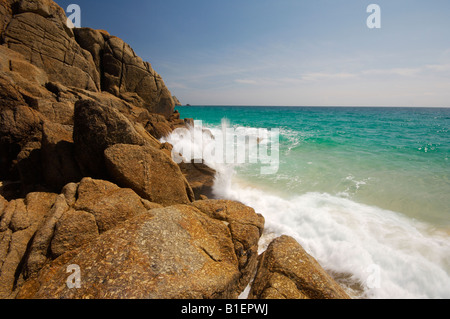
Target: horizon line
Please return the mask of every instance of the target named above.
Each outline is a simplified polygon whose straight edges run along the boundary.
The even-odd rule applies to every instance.
[[[243,105],[237,104],[186,104],[179,106],[175,106],[175,108],[180,107],[204,107],[208,106],[213,107],[281,107],[314,108],[314,107],[321,108],[378,108],[450,108],[450,106],[337,106],[325,105],[321,106],[315,105],[317,106],[305,105],[257,105],[241,104]]]

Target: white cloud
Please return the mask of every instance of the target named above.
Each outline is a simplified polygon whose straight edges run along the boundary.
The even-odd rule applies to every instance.
[[[331,73],[318,72],[314,73],[310,73],[302,75],[302,79],[306,81],[311,81],[330,80],[339,80],[350,79],[354,78],[358,76],[358,74],[350,73]]]
[[[245,79],[235,79],[234,81],[237,83],[241,84],[245,84],[254,85],[258,84],[258,81],[257,80]]]
[[[388,76],[392,75],[397,76],[410,77],[418,75],[422,70],[422,68],[392,68],[390,69],[372,69],[363,71],[362,74],[367,75],[377,75]]]
[[[429,65],[425,66],[426,69],[438,72],[449,72],[450,70],[450,64],[436,64],[432,65]]]

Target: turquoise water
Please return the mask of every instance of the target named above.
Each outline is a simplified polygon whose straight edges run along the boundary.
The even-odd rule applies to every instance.
[[[326,268],[337,276],[353,295],[364,298],[450,298],[450,109],[417,108],[243,107],[233,106],[194,106],[178,108],[183,118],[192,118],[203,121],[203,125],[213,132],[221,127],[222,120],[226,119],[230,126],[251,134],[255,128],[280,129],[280,165],[277,174],[261,175],[259,164],[234,165],[230,168],[216,167],[219,171],[215,189],[217,196],[241,201],[254,208],[266,217],[266,235],[268,239],[281,234],[291,234]],[[380,267],[381,284],[375,288],[368,284],[368,271],[373,265]]]

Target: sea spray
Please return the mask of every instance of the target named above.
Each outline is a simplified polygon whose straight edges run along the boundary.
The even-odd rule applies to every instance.
[[[236,165],[248,163],[255,164],[259,163],[262,165],[260,169],[260,174],[264,175],[277,174],[279,167],[279,129],[268,130],[263,128],[255,129],[257,131],[247,132],[241,128],[236,129],[228,126],[227,120],[223,120],[221,130],[215,130],[214,135],[208,130],[204,130],[202,121],[196,120],[194,126],[186,128],[177,128],[169,140],[173,146],[172,153],[172,157],[176,163],[206,163],[213,167],[222,164],[234,164]]]

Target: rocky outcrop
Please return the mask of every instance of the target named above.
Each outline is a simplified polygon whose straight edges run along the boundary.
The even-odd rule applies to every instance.
[[[125,100],[135,105],[142,106],[152,113],[157,113],[169,118],[174,110],[174,103],[171,95],[160,76],[154,71],[149,63],[144,61],[139,57],[135,53],[131,47],[119,38],[111,36],[106,32],[85,28],[74,29],[75,36],[81,47],[89,51],[93,57],[96,68],[101,75],[101,89]]]
[[[80,169],[74,155],[73,131],[73,127],[71,126],[48,122],[43,125],[42,135],[41,158],[43,179],[48,187],[56,191],[61,190],[63,186],[71,182],[77,182],[81,180],[82,176]]]
[[[261,255],[257,273],[250,292],[249,298],[258,299],[349,299],[349,297],[341,287],[325,271],[313,257],[306,253],[304,249],[291,237],[283,236],[276,239],[271,243],[266,251]]]
[[[46,193],[31,193],[24,199],[19,199],[11,201],[7,204],[3,199],[0,208],[0,298],[6,298],[10,297],[12,293],[23,281],[21,274],[22,265],[31,241],[39,228],[47,213],[55,202],[57,195]]]
[[[51,166],[42,156],[41,147],[51,146],[42,142],[44,124],[48,128],[54,123],[69,126],[74,126],[74,107],[78,100],[87,100],[115,110],[127,118],[139,133],[149,139],[155,134],[153,144],[157,144],[162,130],[167,135],[174,126],[180,124],[179,118],[174,118],[174,104],[169,91],[161,78],[151,67],[149,63],[142,61],[127,44],[103,31],[97,31],[89,29],[69,29],[66,24],[67,18],[63,9],[50,0],[41,1],[31,0],[1,0],[0,5],[0,98],[2,102],[0,106],[0,180],[22,180],[21,191],[24,196],[30,191],[45,187],[56,192],[65,182],[75,180],[75,170],[58,180],[55,176],[49,178],[46,167]],[[153,117],[158,113],[163,119],[156,130],[152,126],[144,127],[148,124],[147,117]],[[39,175],[32,167],[41,167],[46,176]],[[84,176],[84,165],[79,165]],[[64,143],[72,143],[64,137]],[[65,167],[67,174],[69,169]]]
[[[175,106],[182,106],[181,102],[180,102],[176,96],[172,96],[172,98],[174,102]]]

